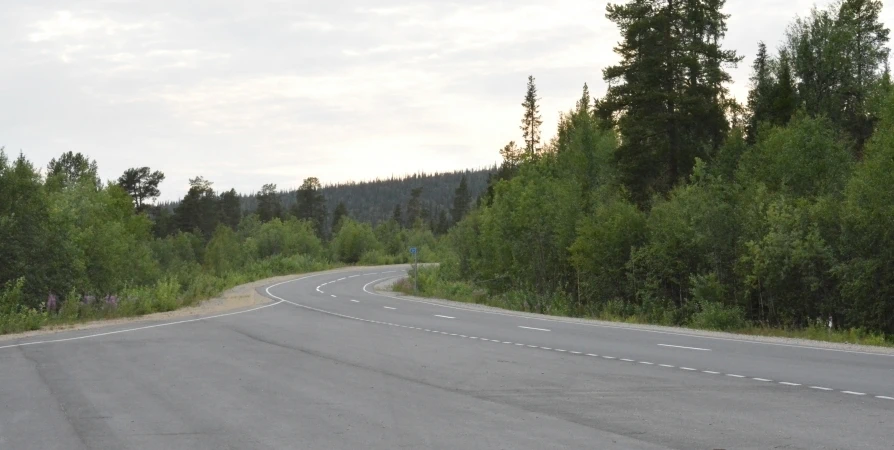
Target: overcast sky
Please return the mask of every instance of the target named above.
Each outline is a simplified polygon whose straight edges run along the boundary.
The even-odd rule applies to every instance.
[[[534,74],[542,101],[544,138],[552,137],[559,113],[572,107],[585,81],[597,97],[605,93],[600,70],[617,60],[611,49],[618,39],[616,27],[605,18],[605,2],[586,0],[551,0],[367,1],[359,0],[297,1],[175,0],[2,0],[0,55],[0,143],[9,154],[21,151],[39,167],[64,151],[83,152],[98,161],[102,179],[114,179],[127,167],[146,166],[166,172],[162,199],[174,199],[186,193],[188,179],[200,174],[214,182],[216,188],[251,192],[270,182],[282,188],[297,187],[307,176],[316,176],[326,183],[487,166],[499,160],[498,149],[510,140],[520,140],[519,121],[527,74]],[[750,63],[760,39],[774,49],[794,16],[808,14],[813,0],[729,0],[725,9],[731,16],[725,45],[747,58],[733,73],[732,93],[744,100]],[[890,27],[894,8],[887,7],[882,16]]]

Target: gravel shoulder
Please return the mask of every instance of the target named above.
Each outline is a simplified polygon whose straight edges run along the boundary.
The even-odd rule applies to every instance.
[[[403,277],[396,277],[377,284],[374,289],[381,294],[398,298],[403,300],[430,303],[474,311],[484,311],[521,317],[531,317],[566,323],[577,323],[608,327],[651,330],[682,335],[711,337],[711,338],[759,342],[795,346],[820,348],[887,355],[894,355],[894,348],[830,342],[793,338],[741,334],[656,325],[634,324],[591,319],[557,316],[509,310],[486,305],[425,297],[420,297],[404,294],[393,290],[393,285]]]

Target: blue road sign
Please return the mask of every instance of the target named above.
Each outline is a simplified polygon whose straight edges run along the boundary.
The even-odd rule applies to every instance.
[[[416,247],[412,247],[410,248],[410,252],[412,255],[416,255],[417,253],[417,249]]]

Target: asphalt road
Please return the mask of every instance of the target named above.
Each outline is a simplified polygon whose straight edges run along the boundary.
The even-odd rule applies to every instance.
[[[201,319],[110,327],[0,342],[0,449],[396,449],[400,448],[495,449],[598,448],[603,449],[894,448],[894,357],[713,338],[612,326],[588,325],[440,305],[384,296],[371,288],[382,279],[400,275],[401,267],[320,273],[267,288],[264,293],[274,300],[269,305]]]

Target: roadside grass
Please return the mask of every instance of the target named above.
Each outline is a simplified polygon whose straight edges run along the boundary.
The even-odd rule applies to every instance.
[[[23,280],[17,280],[0,287],[0,335],[108,319],[140,316],[154,313],[171,311],[197,304],[204,300],[212,298],[233,287],[263,279],[277,276],[307,273],[337,268],[344,265],[323,260],[316,260],[303,254],[287,257],[274,257],[252,262],[239,272],[228,272],[218,276],[199,270],[191,270],[176,276],[172,275],[157,281],[154,285],[129,287],[114,295],[97,296],[71,292],[62,299],[51,296],[38,308],[27,308],[23,306]]]
[[[825,325],[817,323],[805,328],[779,328],[752,324],[743,319],[740,311],[717,304],[699,304],[696,311],[690,311],[689,318],[680,323],[683,312],[654,307],[647,310],[634,310],[619,301],[611,301],[598,310],[579,310],[568,299],[561,296],[548,296],[544,298],[528,293],[516,291],[494,295],[468,282],[444,280],[439,276],[437,267],[419,269],[418,288],[420,297],[437,298],[484,305],[503,309],[527,312],[536,312],[555,316],[576,317],[623,323],[661,325],[703,330],[720,331],[746,335],[793,338],[827,342],[887,347],[894,347],[894,336],[886,336],[880,333],[874,333],[858,328],[829,330]],[[394,291],[409,295],[414,295],[412,271],[409,277],[397,281],[393,287]]]

